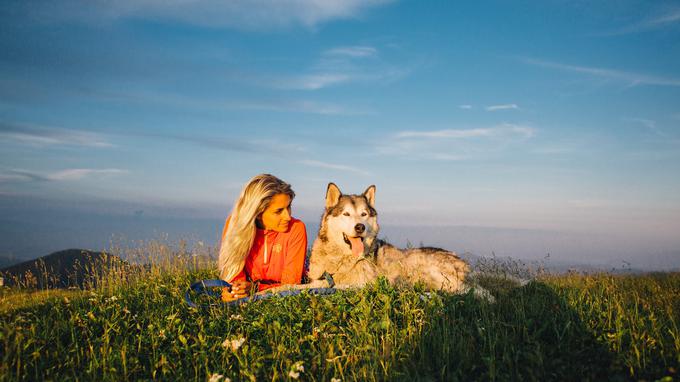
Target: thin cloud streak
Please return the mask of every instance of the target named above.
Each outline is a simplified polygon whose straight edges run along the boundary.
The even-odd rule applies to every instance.
[[[348,47],[339,47],[328,50],[324,52],[324,55],[331,56],[345,56],[353,58],[373,57],[377,55],[377,51],[374,47],[366,46],[350,46]]]
[[[614,36],[642,32],[667,27],[674,24],[680,22],[680,9],[674,9],[667,13],[648,18],[637,23],[612,31],[600,34],[604,36]]]
[[[276,1],[266,0],[196,0],[192,1],[180,0],[129,0],[107,1],[68,0],[56,3],[46,1],[36,4],[25,4],[24,12],[43,22],[79,22],[97,25],[128,19],[170,20],[192,25],[215,28],[234,28],[248,30],[268,30],[286,28],[300,25],[309,28],[313,28],[320,24],[337,19],[350,19],[358,17],[368,9],[386,4],[392,0],[280,0]]]
[[[487,106],[485,109],[488,111],[509,110],[515,110],[519,109],[518,105],[514,104],[504,104],[500,105],[495,105]]]
[[[365,175],[370,175],[370,173],[366,171],[349,166],[329,163],[315,160],[302,160],[298,162],[308,166],[314,167],[334,170],[351,172],[360,174]]]
[[[629,118],[625,120],[627,120],[640,124],[650,131],[654,134],[661,137],[666,138],[668,138],[668,136],[658,129],[656,121],[642,118]]]
[[[409,160],[447,161],[446,162],[481,159],[499,155],[513,145],[520,144],[536,135],[536,129],[528,126],[509,124],[502,124],[492,127],[468,129],[451,129],[424,131],[403,131],[394,135],[375,147],[375,152],[380,155],[394,156]]]
[[[48,175],[48,180],[57,181],[79,180],[92,175],[111,175],[124,174],[129,172],[126,170],[112,168],[110,169],[97,169],[77,168],[74,169],[70,169],[64,170]]]
[[[490,138],[508,135],[518,135],[529,139],[535,135],[535,129],[529,127],[509,124],[505,124],[497,127],[489,128],[463,129],[450,129],[430,131],[407,131],[401,132],[396,135],[397,138],[440,138],[457,139],[480,138]]]
[[[654,76],[645,74],[630,72],[601,68],[570,65],[552,62],[533,59],[528,58],[523,60],[528,64],[565,71],[580,73],[602,78],[622,81],[628,83],[628,86],[648,85],[665,86],[680,86],[680,79]]]
[[[351,81],[354,78],[348,74],[340,73],[320,73],[318,74],[311,74],[294,77],[285,78],[281,78],[273,82],[275,87],[283,89],[300,90],[316,90],[335,85]]]
[[[394,67],[378,59],[367,62],[361,59],[369,57],[378,57],[378,52],[377,48],[366,46],[356,46],[352,47],[339,47],[323,51],[315,62],[301,75],[265,75],[255,80],[260,86],[271,87],[280,89],[313,91],[329,87],[358,82],[390,82],[401,78],[409,74],[411,70],[407,68]]]
[[[100,134],[90,132],[75,130],[16,124],[0,123],[0,141],[5,140],[17,142],[29,145],[41,147],[52,146],[78,146],[83,147],[106,148],[114,147],[114,145],[105,140]]]
[[[186,143],[217,150],[254,154],[263,154],[275,156],[286,156],[293,152],[303,152],[307,149],[302,145],[298,144],[284,143],[276,141],[264,140],[247,140],[226,136],[214,136],[190,135],[163,133],[124,132],[119,134],[124,136],[171,140]]]
[[[303,100],[305,101],[249,102],[228,102],[224,104],[224,108],[235,110],[256,110],[280,112],[289,112],[313,114],[328,115],[363,115],[372,114],[372,112],[367,110],[360,110],[356,108],[349,109],[345,106],[329,103],[325,103]]]
[[[114,175],[125,174],[130,171],[115,168],[103,169],[74,168],[75,169],[67,169],[48,174],[43,174],[25,170],[17,169],[9,170],[2,174],[0,174],[0,182],[24,182],[31,181],[35,182],[68,181],[79,180],[90,176],[101,175]]]

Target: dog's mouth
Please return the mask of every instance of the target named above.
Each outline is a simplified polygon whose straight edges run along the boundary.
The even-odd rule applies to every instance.
[[[352,252],[355,256],[359,256],[363,255],[364,249],[363,237],[350,237],[343,233],[343,238],[346,244],[347,243],[350,247],[352,251]]]

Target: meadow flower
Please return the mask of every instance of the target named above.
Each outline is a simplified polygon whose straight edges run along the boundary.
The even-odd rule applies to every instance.
[[[118,300],[117,296],[113,295],[115,296],[111,296],[108,300],[110,302],[114,302]]]
[[[331,380],[329,381],[334,382],[341,382],[341,379],[337,378],[331,378]]]
[[[304,371],[303,361],[299,361],[292,365],[291,370],[290,370],[288,375],[292,378],[294,379],[298,379],[301,372],[305,372]]]
[[[131,312],[126,308],[128,307],[124,307],[123,310],[123,312],[126,314],[130,314]]]
[[[219,382],[223,377],[223,375],[215,373],[211,375],[210,376],[208,380],[210,382]]]
[[[231,348],[231,350],[235,352],[236,351],[240,348],[245,341],[245,337],[240,337],[242,338],[234,339],[225,339],[225,340],[222,344],[223,347],[227,348]]]
[[[239,314],[233,315],[233,313],[230,317],[231,320],[242,321],[243,319],[243,317]]]
[[[163,330],[162,328],[159,332],[159,336],[161,339],[165,339],[166,337],[164,328]]]

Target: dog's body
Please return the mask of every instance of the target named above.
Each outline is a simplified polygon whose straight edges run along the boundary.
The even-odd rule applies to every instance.
[[[312,281],[321,279],[324,272],[328,272],[338,286],[361,286],[384,275],[391,283],[405,282],[413,284],[421,281],[428,289],[456,292],[464,289],[464,279],[470,268],[465,262],[451,252],[436,248],[422,248],[402,250],[376,238],[380,229],[377,220],[377,212],[374,207],[375,193],[375,186],[370,186],[362,195],[343,195],[335,184],[329,183],[326,196],[326,208],[322,218],[318,236],[313,245],[310,259],[308,276]]]

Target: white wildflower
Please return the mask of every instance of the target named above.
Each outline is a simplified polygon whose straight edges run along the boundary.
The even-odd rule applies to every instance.
[[[108,300],[110,302],[114,302],[118,300],[118,297],[114,295],[115,296],[111,296]]]
[[[215,373],[211,375],[208,380],[210,382],[219,382],[223,377],[223,375]]]
[[[304,371],[303,361],[299,361],[292,365],[290,372],[289,370],[289,376],[294,379],[298,378],[301,372],[305,372]]]
[[[231,350],[235,352],[242,346],[246,339],[243,337],[236,339],[225,339],[225,340],[222,344],[223,347],[227,348],[231,348]]]
[[[334,382],[341,382],[341,379],[337,378],[331,378],[331,380],[329,381]]]
[[[230,317],[231,320],[240,321],[244,320],[243,319],[243,317],[239,314],[233,315],[233,313]]]

